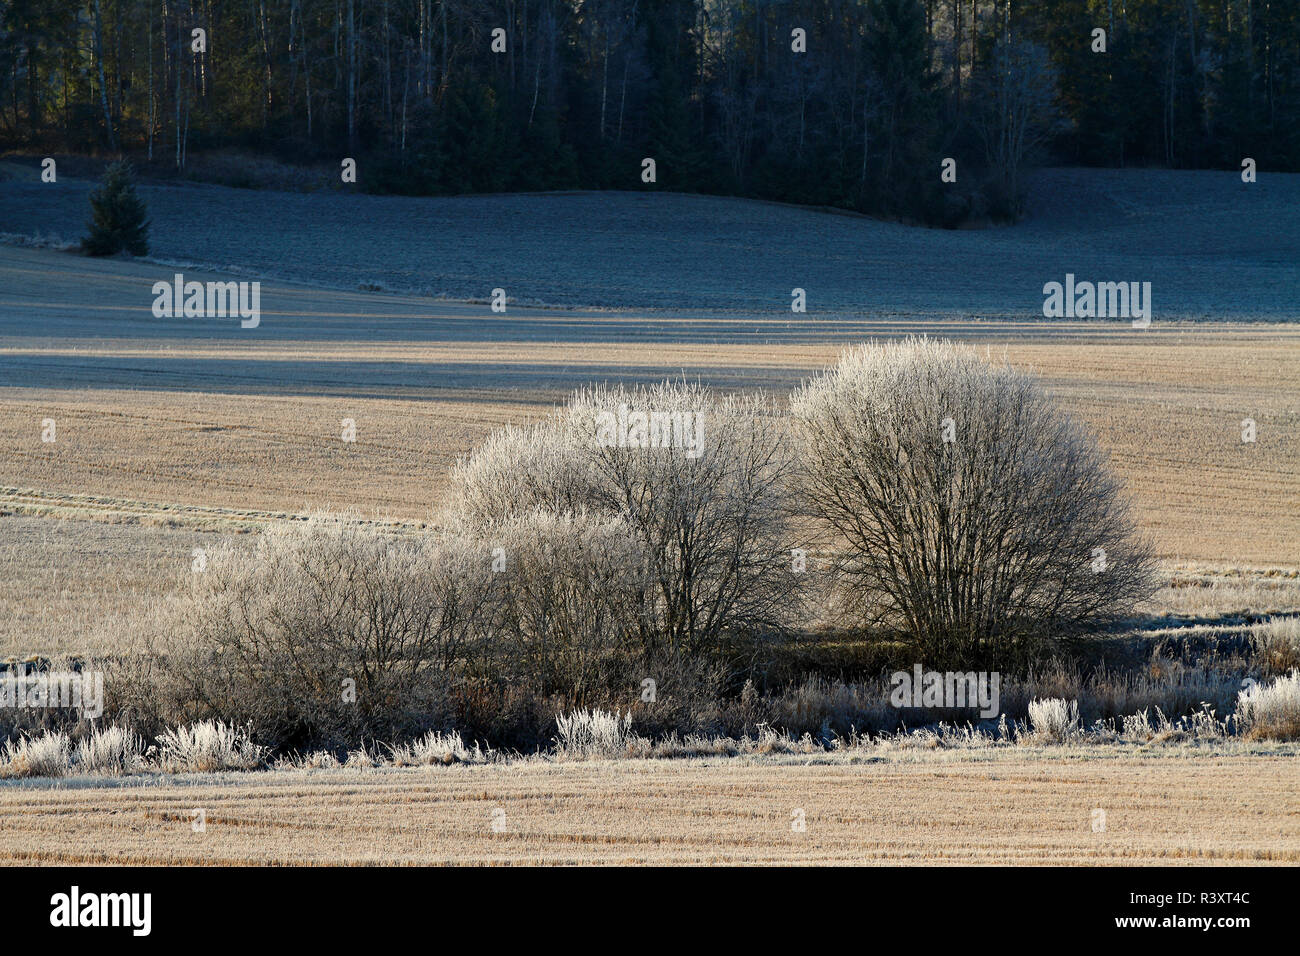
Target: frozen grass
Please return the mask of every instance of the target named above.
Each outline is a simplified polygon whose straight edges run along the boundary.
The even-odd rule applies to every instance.
[[[483,763],[491,759],[492,751],[484,751],[477,743],[472,749],[465,746],[459,732],[440,733],[431,731],[423,737],[405,744],[390,746],[391,764],[397,767],[444,765],[455,763]],[[349,757],[349,766],[353,763]]]
[[[346,766],[350,768],[372,768],[377,766],[382,762],[378,756],[365,747],[348,751],[346,762]]]
[[[70,762],[70,741],[68,736],[61,732],[48,732],[40,736],[23,736],[14,741],[6,742],[0,758],[0,777],[61,777],[68,771]]]
[[[1045,700],[1034,700],[1029,703],[1029,717],[1033,732],[1040,740],[1053,743],[1064,743],[1078,731],[1079,716],[1077,702],[1064,700],[1059,698],[1050,698]]]
[[[611,759],[627,756],[629,747],[638,745],[638,736],[631,732],[632,712],[622,716],[617,712],[612,714],[598,709],[586,710],[576,710],[567,715],[558,715],[556,721],[558,734],[554,739],[556,756],[562,759]]]
[[[741,736],[669,733],[654,739],[632,732],[631,715],[592,709],[558,716],[553,749],[527,755],[465,745],[459,732],[432,732],[411,742],[351,750],[343,761],[327,750],[289,755],[268,762],[267,751],[251,742],[238,728],[211,721],[167,731],[159,737],[160,747],[144,751],[139,737],[124,728],[109,727],[71,748],[66,734],[51,732],[7,742],[0,757],[0,778],[65,776],[69,771],[108,776],[150,771],[175,773],[245,770],[266,766],[278,771],[382,769],[571,761],[743,758],[785,762],[796,760],[874,759],[937,750],[960,751],[973,758],[1009,748],[1047,753],[1067,749],[1086,757],[1190,748],[1197,752],[1230,753],[1251,752],[1251,741],[1300,741],[1300,676],[1298,672],[1242,696],[1239,712],[1220,719],[1208,703],[1192,714],[1171,720],[1158,708],[1082,725],[1076,703],[1058,698],[1032,701],[1028,721],[997,720],[976,724],[942,722],[924,727],[872,734],[854,729],[844,735],[798,735],[764,724]]]
[[[305,753],[295,752],[280,755],[269,762],[272,770],[328,770],[337,769],[345,765],[345,761],[338,758],[333,752],[326,750],[313,750]]]
[[[1300,670],[1296,670],[1285,676],[1276,679],[1267,685],[1257,684],[1241,692],[1238,701],[1237,717],[1244,732],[1252,739],[1300,740]]]
[[[50,249],[57,251],[69,251],[79,248],[80,244],[79,240],[66,240],[55,234],[45,235],[39,228],[33,235],[24,235],[9,233],[0,233],[0,244],[16,245],[27,248]]]
[[[1263,667],[1272,673],[1285,674],[1300,667],[1300,616],[1275,616],[1252,629],[1252,639],[1256,655]]]
[[[1277,291],[1296,287],[1300,257],[1300,176],[1274,173],[1244,191],[1237,177],[1218,172],[1142,170],[1045,169],[1030,176],[1029,218],[1014,228],[954,231],[920,228],[763,202],[669,193],[620,192],[411,198],[394,196],[315,194],[142,183],[139,188],[152,216],[151,245],[158,260],[190,260],[348,289],[370,282],[392,290],[481,300],[493,285],[482,276],[509,275],[512,301],[608,307],[742,310],[790,314],[790,275],[811,291],[809,313],[868,309],[875,313],[998,316],[1041,320],[1042,284],[1070,272],[1091,280],[1152,280],[1160,321],[1172,317],[1294,317],[1294,303]],[[53,189],[33,178],[0,183],[0,219],[13,233],[81,235],[92,182],[69,177]],[[1252,262],[1252,281],[1243,284],[1237,269],[1244,258]],[[229,165],[247,177],[249,165],[242,159]]]
[[[246,732],[235,726],[219,721],[203,721],[189,726],[166,730],[158,738],[160,767],[169,772],[208,772],[224,770],[250,770],[263,763],[267,754],[266,748],[253,743]]]
[[[10,777],[67,773],[189,772],[257,767],[268,762],[277,769],[398,768],[560,759],[571,760],[745,756],[769,757],[892,750],[1118,745],[1156,746],[1205,741],[1295,740],[1300,736],[1295,697],[1298,670],[1270,684],[1266,673],[1255,672],[1264,686],[1244,695],[1236,660],[1223,669],[1191,667],[1156,656],[1140,673],[1101,671],[1083,673],[1057,665],[1022,679],[1009,679],[1003,684],[998,719],[980,719],[974,710],[896,709],[888,703],[890,690],[886,679],[850,684],[811,678],[769,698],[749,688],[736,699],[690,701],[651,737],[633,730],[634,720],[656,717],[651,711],[584,710],[558,716],[552,748],[526,754],[489,749],[486,743],[466,744],[462,731],[432,732],[414,740],[383,743],[368,740],[346,754],[316,751],[278,755],[251,742],[249,730],[214,722],[166,731],[149,749],[129,727],[108,727],[73,740],[70,760],[57,757],[68,744],[14,729],[0,771]],[[739,728],[704,733],[692,728]]]
[[[121,726],[111,726],[93,731],[90,736],[79,741],[76,748],[76,768],[79,772],[110,775],[127,774],[143,768],[145,761],[145,751],[143,739],[133,731]]]

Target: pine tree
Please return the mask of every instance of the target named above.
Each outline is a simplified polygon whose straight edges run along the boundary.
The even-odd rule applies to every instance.
[[[82,242],[83,249],[92,256],[107,256],[124,249],[136,257],[148,254],[148,222],[144,203],[136,193],[130,166],[123,161],[109,165],[99,188],[91,194],[92,219],[88,225],[90,233]]]

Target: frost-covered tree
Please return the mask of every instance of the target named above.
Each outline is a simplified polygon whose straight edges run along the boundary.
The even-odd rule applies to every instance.
[[[778,415],[761,399],[719,395],[697,384],[669,383],[649,388],[600,387],[579,391],[562,411],[536,426],[499,432],[459,465],[452,479],[459,490],[452,508],[454,519],[472,529],[514,519],[535,510],[619,519],[646,563],[628,572],[638,577],[639,605],[635,625],[644,654],[675,657],[717,651],[733,640],[772,632],[795,620],[798,578],[791,565],[786,486],[791,464]],[[641,429],[636,415],[647,415],[647,429]]]
[[[972,348],[915,338],[902,343],[866,346],[844,355],[839,364],[801,389],[792,399],[798,442],[800,500],[827,536],[841,580],[866,622],[886,628],[913,643],[929,663],[1000,663],[1031,650],[1042,638],[1075,635],[1122,613],[1151,590],[1152,555],[1138,534],[1116,479],[1092,436],[1063,413],[1032,376],[981,358]]]

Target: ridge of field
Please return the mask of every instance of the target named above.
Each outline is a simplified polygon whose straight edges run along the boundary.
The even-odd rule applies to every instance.
[[[1085,749],[929,752],[843,758],[660,760],[576,763],[529,761],[500,765],[391,770],[280,771],[167,777],[0,782],[0,864],[200,865],[281,864],[893,864],[994,865],[1295,864],[1300,861],[1299,764],[1292,746],[1240,754],[1124,752]],[[194,807],[204,810],[205,830],[191,829]],[[1094,810],[1106,811],[1104,830],[1093,830]],[[805,830],[791,827],[800,810]]]
[[[807,291],[809,319],[839,312],[883,317],[1042,319],[1043,285],[1074,273],[1080,281],[1151,282],[1155,319],[1300,320],[1300,174],[1261,173],[1257,183],[1242,183],[1238,172],[1054,168],[1029,175],[1028,218],[1013,227],[945,231],[760,201],[649,191],[437,197],[378,196],[346,191],[294,193],[203,185],[142,183],[140,190],[150,212],[152,255],[165,262],[205,264],[223,271],[353,290],[363,286],[456,299],[486,299],[497,286],[519,303],[679,311],[744,310],[773,320],[790,315],[791,289]],[[6,164],[11,176],[0,184],[0,233],[77,240],[84,232],[92,182],[64,176],[55,183],[41,183],[36,162]]]

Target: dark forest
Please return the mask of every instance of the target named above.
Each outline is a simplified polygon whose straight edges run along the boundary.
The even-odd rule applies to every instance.
[[[1300,3],[1273,0],[364,0],[9,0],[0,4],[0,141],[8,148],[129,157],[141,164],[183,172],[194,157],[219,148],[293,164],[358,160],[357,189],[417,194],[530,190],[655,188],[762,197],[951,225],[973,218],[1012,219],[1021,211],[1023,170],[1034,163],[1236,169],[1249,156],[1263,169],[1300,170]],[[941,163],[956,159],[957,183],[941,182]],[[642,182],[643,159],[655,159],[655,185]]]

